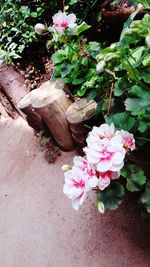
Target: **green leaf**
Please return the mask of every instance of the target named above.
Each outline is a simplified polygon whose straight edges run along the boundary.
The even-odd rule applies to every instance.
[[[89,101],[95,99],[95,98],[97,95],[97,91],[95,90],[94,90],[90,91],[90,93],[88,95],[88,99]]]
[[[88,63],[89,61],[87,57],[82,58],[82,62],[81,60],[82,65],[87,66],[88,66]]]
[[[150,69],[146,69],[148,70],[144,70],[142,73],[142,77],[144,81],[144,82],[149,83],[150,83]]]
[[[37,12],[31,12],[30,16],[34,18],[38,17],[38,16]]]
[[[143,63],[144,66],[150,66],[150,55],[148,54],[145,58],[142,63]]]
[[[118,130],[125,129],[123,130],[129,131],[135,127],[136,122],[135,118],[131,116],[129,112],[120,112],[122,113],[117,113],[111,116],[105,116],[105,119],[106,123],[111,124],[113,122],[115,126]]]
[[[90,28],[91,26],[87,24],[84,22],[81,23],[81,24],[77,26],[76,31],[77,29],[77,34],[79,35],[80,34],[84,31]]]
[[[84,78],[75,78],[72,82],[72,84],[76,85],[80,84],[84,82]]]
[[[64,51],[63,50],[59,50],[53,54],[51,58],[52,62],[55,64],[57,64],[63,62],[63,61],[65,58]]]
[[[99,203],[103,203],[105,209],[115,210],[117,208],[121,205],[124,194],[124,188],[120,183],[116,182],[112,181],[114,182],[111,182],[110,186],[108,187],[104,190],[99,192],[97,196],[97,206]]]
[[[89,42],[88,49],[87,50],[89,53],[90,54],[94,57],[98,56],[97,55],[100,51],[100,43],[93,41],[94,42]]]
[[[120,42],[121,46],[124,45],[124,38],[130,27],[133,21],[133,20],[137,14],[138,12],[137,8],[129,17],[125,23],[124,24],[122,32],[120,38]]]
[[[150,213],[150,182],[149,180],[146,184],[145,192],[143,193],[140,200],[141,200],[142,204],[144,204],[145,207],[148,213]]]
[[[59,64],[54,67],[54,72],[53,73],[55,77],[61,76],[61,74],[62,64]]]
[[[122,170],[121,169],[121,174],[127,181],[126,187],[128,191],[132,192],[136,191],[140,191],[142,187],[145,183],[146,181],[146,177],[142,169],[136,165],[132,164],[126,164]]]
[[[87,89],[88,89],[86,86],[82,85],[80,89],[77,91],[77,95],[80,97],[84,96],[84,94],[85,94]]]
[[[118,79],[115,84],[114,89],[114,95],[117,96],[121,96],[125,91],[128,87],[129,86],[129,82],[126,77],[125,77]]]
[[[125,104],[126,110],[130,111],[132,115],[141,115],[145,114],[146,110],[150,105],[150,92],[147,90],[142,88],[142,87],[136,85],[134,86],[133,86],[129,92],[129,97],[126,99]]]
[[[70,74],[73,68],[73,65],[65,62],[62,64],[61,75],[62,79],[63,78],[69,74]]]
[[[138,67],[140,65],[147,54],[148,52],[146,47],[144,46],[141,46],[137,47],[137,48],[133,50],[131,55],[128,59],[130,63],[133,67]],[[144,55],[143,54],[142,56],[143,52],[145,52]]]
[[[73,5],[77,3],[77,0],[70,0],[68,4],[71,5]]]
[[[149,122],[142,120],[143,121],[139,121],[139,125],[138,130],[142,133],[146,132],[149,128],[150,130],[150,122]]]

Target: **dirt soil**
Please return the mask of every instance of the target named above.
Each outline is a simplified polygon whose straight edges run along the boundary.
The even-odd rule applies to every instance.
[[[63,194],[62,190],[64,182],[63,173],[61,169],[62,164],[67,163],[71,163],[75,152],[64,153],[56,160],[55,164],[48,164],[39,148],[38,140],[34,136],[32,130],[23,119],[12,120],[1,117],[0,124],[0,199],[0,262],[0,267],[142,267],[150,267],[150,225],[143,223],[140,217],[140,212],[137,206],[137,195],[128,196],[118,210],[111,212],[107,212],[103,215],[98,213],[95,203],[95,196],[92,192],[86,202],[81,208],[79,212],[74,211],[68,198]]]
[[[40,42],[40,40],[36,43],[31,44],[29,48],[28,48],[23,52],[22,57],[21,59],[15,61],[15,65],[20,74],[22,75],[25,81],[25,83],[30,90],[37,88],[43,83],[49,80],[52,75],[53,69],[53,65],[50,60],[50,54],[47,50],[46,45],[46,41]]]

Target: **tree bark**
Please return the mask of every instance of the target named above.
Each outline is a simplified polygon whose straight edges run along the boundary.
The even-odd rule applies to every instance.
[[[17,105],[18,103],[21,99],[28,91],[27,87],[24,85],[24,81],[22,77],[13,66],[8,67],[5,63],[4,63],[0,65],[0,85],[5,94],[10,101],[13,105],[19,114],[23,117],[23,114],[19,109]]]
[[[5,95],[4,92],[3,93],[0,87],[0,97],[1,111],[2,111],[4,112],[0,112],[6,115],[7,112],[8,116],[9,116],[14,119],[18,117],[19,114],[18,113],[15,109],[14,107]],[[5,112],[3,111],[5,110]]]
[[[79,148],[81,147],[82,149],[86,144],[86,138],[89,131],[88,125],[93,118],[96,112],[97,103],[94,101],[89,101],[85,98],[81,99],[72,104],[68,109],[66,113],[66,117],[70,127],[73,139],[75,141]]]
[[[61,86],[60,87],[60,88],[57,87],[57,83],[56,81],[52,81],[48,83],[47,83],[45,87],[43,85],[38,89],[33,90],[31,93],[31,104],[35,111],[40,115],[42,119],[48,127],[52,135],[62,150],[68,151],[73,150],[74,146],[74,145],[69,127],[66,118],[66,111],[72,102],[69,99],[66,95]]]
[[[30,127],[31,127],[38,132],[44,130],[44,125],[40,116],[36,111],[35,113],[35,111],[31,104],[31,94],[30,92],[24,96],[18,104],[19,109],[26,115],[26,119]]]

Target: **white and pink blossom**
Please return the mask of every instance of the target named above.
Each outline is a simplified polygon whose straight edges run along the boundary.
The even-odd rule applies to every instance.
[[[93,127],[87,138],[87,147],[83,149],[85,153],[85,157],[75,156],[73,162],[73,167],[64,166],[63,169],[66,170],[65,175],[65,183],[63,191],[72,201],[72,207],[77,211],[84,201],[87,196],[88,192],[94,189],[99,190],[103,190],[109,186],[112,180],[118,179],[120,175],[120,171],[124,165],[124,161],[126,153],[135,149],[135,142],[134,138],[132,134],[128,132],[123,130],[119,131],[115,131],[113,123],[111,125],[103,124],[99,127]],[[98,208],[100,212],[104,212],[105,208],[102,202],[98,203]]]
[[[103,124],[99,127],[93,127],[92,131],[89,134],[86,140],[87,141],[87,145],[90,146],[91,144],[98,143],[101,139],[106,138],[111,139],[115,134],[115,128],[113,122],[111,125],[105,124]]]
[[[68,15],[65,13],[59,12],[57,13],[52,17],[53,21],[53,27],[52,25],[51,30],[55,32],[55,31],[59,33],[58,34],[62,35],[63,33],[67,28],[74,29],[77,27],[76,21],[76,17],[73,13]]]
[[[74,160],[74,164],[71,170],[65,172],[65,184],[63,190],[63,191],[72,201],[72,205],[75,210],[78,210],[79,208],[82,204],[87,196],[87,193],[98,185],[98,181],[99,181],[94,170],[90,165],[84,158],[80,157],[75,157]]]
[[[127,153],[129,149],[132,151],[135,149],[135,140],[133,136],[134,135],[126,131],[122,130],[121,131],[117,131],[116,133],[117,135],[121,135],[122,139],[122,141],[123,145],[126,150]]]
[[[112,171],[118,171],[123,167],[124,163],[125,154],[125,150],[123,147],[122,141],[122,137],[118,135],[113,137],[110,140],[106,138],[100,140],[99,143],[91,145],[87,148],[87,160],[91,163],[89,164],[93,164],[96,166],[96,170],[100,172],[105,172],[109,170]]]
[[[63,192],[72,200],[72,205],[75,210],[79,210],[79,208],[83,203],[86,197],[87,197],[86,182],[86,178],[81,171],[77,170],[71,170],[66,172],[65,173],[65,184],[63,188]]]
[[[91,164],[84,158],[80,156],[76,156],[73,161],[74,165],[73,166],[73,170],[74,170],[78,169],[84,173],[82,174],[86,176],[86,181],[87,189],[88,187],[90,191],[92,187],[93,188],[96,187],[98,183],[98,179],[96,175],[96,171],[95,167]]]
[[[101,190],[103,190],[110,185],[111,180],[118,179],[120,175],[120,172],[116,172],[109,171],[102,173],[98,173],[99,180],[98,184],[98,188]]]

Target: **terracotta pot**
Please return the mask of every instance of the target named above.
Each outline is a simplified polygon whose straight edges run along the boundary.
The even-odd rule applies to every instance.
[[[123,7],[116,9],[118,10],[111,11],[106,9],[102,9],[102,17],[107,24],[116,24],[125,22],[127,19],[134,11],[135,10],[133,6],[129,7]]]

